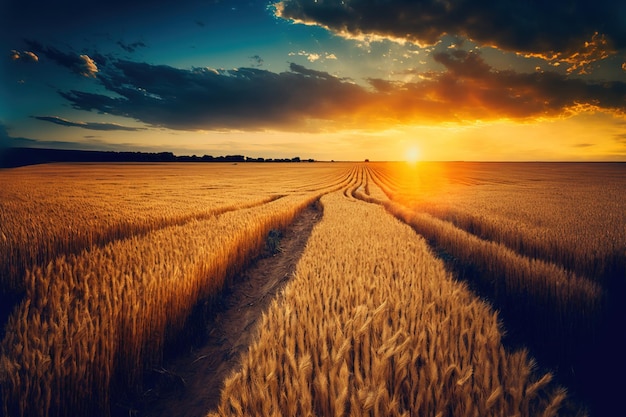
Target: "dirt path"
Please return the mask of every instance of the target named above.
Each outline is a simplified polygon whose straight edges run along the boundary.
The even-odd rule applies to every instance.
[[[162,371],[170,386],[157,394],[151,393],[155,397],[139,415],[149,417],[196,417],[206,415],[208,411],[217,406],[223,381],[237,365],[240,354],[246,351],[254,337],[257,323],[271,302],[292,276],[313,227],[321,219],[322,211],[318,204],[306,208],[295,220],[283,234],[280,244],[281,251],[272,256],[262,258],[253,263],[248,269],[234,279],[235,284],[225,292],[223,303],[224,308],[216,314],[213,320],[207,324],[207,343],[190,354],[165,365]]]

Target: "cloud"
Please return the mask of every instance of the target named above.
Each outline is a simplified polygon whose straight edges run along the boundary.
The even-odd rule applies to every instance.
[[[0,157],[3,149],[12,148],[22,148],[67,149],[100,150],[119,150],[119,146],[107,144],[103,142],[95,140],[90,141],[90,143],[78,142],[54,141],[47,141],[21,137],[14,137],[10,135],[5,125],[0,122]]]
[[[55,116],[31,116],[36,119],[49,122],[64,126],[73,127],[78,127],[91,130],[108,131],[116,130],[131,131],[147,130],[144,128],[123,126],[118,124],[112,123],[86,122],[74,122]]]
[[[512,51],[525,55],[539,56],[545,59],[564,61],[579,71],[591,62],[602,59],[620,49],[626,48],[626,3],[609,0],[597,0],[593,2],[493,0],[470,1],[452,0],[421,0],[417,1],[395,0],[373,2],[368,0],[321,1],[313,0],[283,0],[275,4],[276,15],[295,22],[321,26],[345,37],[361,38],[365,36],[386,38],[417,43],[423,45],[434,45],[445,34],[465,37],[483,45],[494,46],[502,50]]]
[[[292,63],[288,72],[277,73],[255,68],[241,68],[230,70],[219,70],[203,68],[184,70],[162,65],[153,65],[120,60],[114,63],[115,71],[99,76],[103,86],[118,97],[79,91],[61,93],[76,109],[91,110],[133,118],[154,126],[160,126],[176,129],[252,129],[302,127],[304,121],[314,119],[330,120],[336,115],[355,107],[357,102],[367,95],[363,88],[335,77],[327,73],[311,70]]]
[[[250,57],[250,58],[253,62],[253,64],[255,67],[259,67],[263,65],[264,61],[259,55],[255,55]]]
[[[605,111],[624,117],[626,113],[626,83],[618,81],[595,83],[548,71],[528,73],[495,70],[484,61],[480,53],[460,50],[446,50],[432,55],[446,69],[442,72],[409,70],[418,81],[404,82],[369,78],[367,86],[293,63],[286,72],[276,73],[256,68],[242,68],[230,70],[199,68],[188,70],[128,61],[113,61],[112,69],[98,78],[109,95],[74,90],[60,93],[75,109],[101,112],[135,119],[150,125],[183,130],[211,130],[228,129],[249,130],[270,129],[308,131],[335,128],[368,128],[413,123],[462,122],[482,120],[550,118],[565,117],[585,111]],[[55,123],[68,123],[57,119]]]
[[[310,62],[314,62],[320,59],[320,55],[316,53],[310,53],[309,55],[308,53],[307,60]]]
[[[335,54],[326,52],[324,53],[313,53],[302,50],[297,52],[291,52],[287,55],[292,56],[302,56],[306,57],[309,62],[315,62],[321,59],[322,61],[327,60],[336,60],[337,58]]]
[[[602,110],[625,116],[626,112],[626,102],[622,99],[626,93],[626,82],[612,82],[594,83],[572,78],[553,72],[520,73],[513,71],[498,71],[489,66],[478,52],[456,51],[433,53],[433,59],[446,67],[446,72],[425,72],[420,74],[422,81],[393,86],[390,91],[385,93],[388,98],[388,107],[419,110],[424,115],[441,120],[490,120],[502,118],[523,119],[550,117],[563,117],[589,110],[593,111]]]
[[[137,41],[129,44],[127,44],[120,40],[120,41],[117,42],[117,45],[125,51],[129,53],[134,53],[139,47],[143,48],[147,47],[145,43],[141,41]]]
[[[95,78],[99,70],[95,61],[87,55],[63,52],[53,47],[45,46],[35,41],[25,40],[31,49],[60,65],[69,69],[73,72],[82,76]]]
[[[24,51],[20,52],[16,50],[12,50],[10,56],[11,59],[15,61],[30,62],[37,62],[39,61],[39,57],[34,53],[30,51]]]
[[[95,78],[95,74],[98,72],[98,68],[94,60],[88,56],[83,54],[84,55],[79,55],[79,59],[83,62],[80,66],[79,74],[86,77],[90,77]]]

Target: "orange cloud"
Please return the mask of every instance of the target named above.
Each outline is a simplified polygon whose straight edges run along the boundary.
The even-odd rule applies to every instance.
[[[87,77],[95,78],[97,71],[98,73],[98,68],[96,64],[93,59],[86,55],[80,55],[79,57],[82,62],[80,74]]]
[[[513,71],[497,71],[490,67],[477,52],[456,51],[434,54],[434,59],[446,67],[446,72],[430,72],[423,74],[420,82],[404,83],[390,82],[382,80],[370,80],[379,97],[370,101],[366,111],[384,120],[406,123],[417,122],[423,123],[436,122],[512,119],[522,120],[529,119],[566,117],[583,112],[594,111],[605,111],[620,115],[626,114],[626,104],[622,101],[626,90],[626,83],[617,82],[598,84],[589,83],[579,79],[574,79],[552,72],[517,73]]]
[[[19,60],[27,62],[37,62],[39,61],[39,57],[34,53],[30,51],[26,51],[20,52],[16,50],[12,50],[10,56],[11,59],[15,61]]]
[[[529,73],[496,70],[487,64],[479,53],[459,50],[434,53],[432,57],[446,69],[442,72],[410,72],[418,81],[408,82],[368,79],[369,86],[360,85],[351,80],[336,77],[326,72],[313,70],[292,63],[289,71],[280,73],[248,68],[225,71],[197,69],[189,70],[125,61],[114,62],[115,70],[99,74],[102,85],[116,96],[74,91],[61,93],[75,108],[133,118],[150,125],[186,130],[203,130],[226,129],[251,130],[333,131],[340,129],[377,129],[409,124],[435,124],[443,122],[469,122],[507,119],[520,120],[566,117],[583,112],[602,111],[622,116],[626,115],[626,82],[595,83],[548,71],[536,71]]]
[[[522,54],[526,57],[537,57],[549,61],[552,65],[557,66],[561,63],[565,63],[569,65],[566,71],[568,73],[588,74],[590,66],[593,63],[607,58],[617,53],[617,50],[611,46],[611,42],[607,39],[605,35],[595,32],[589,41],[585,41],[573,48],[558,52]]]
[[[46,58],[59,64],[69,69],[75,73],[86,77],[95,78],[97,73],[99,72],[98,67],[95,61],[87,55],[79,55],[75,53],[69,53],[63,52],[53,47],[48,47],[41,44],[39,42],[26,40],[26,42],[31,49],[42,55]],[[37,61],[38,59],[37,55],[33,52],[25,51],[21,56]]]

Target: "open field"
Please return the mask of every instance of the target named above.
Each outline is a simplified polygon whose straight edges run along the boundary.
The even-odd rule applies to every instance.
[[[157,166],[146,172],[144,166],[108,166],[105,171],[82,168],[89,177],[81,188],[72,181],[74,166],[60,166],[56,182],[43,184],[37,191],[39,199],[31,207],[29,198],[2,200],[22,205],[4,209],[7,229],[1,233],[12,237],[11,230],[27,230],[21,236],[43,236],[33,242],[35,249],[31,251],[28,238],[6,245],[8,252],[18,248],[18,254],[44,254],[42,265],[32,264],[17,280],[11,277],[5,281],[10,289],[25,287],[24,300],[9,319],[3,344],[3,396],[10,415],[32,415],[35,410],[44,410],[55,416],[70,412],[95,413],[108,409],[111,389],[130,391],[139,389],[144,369],[160,363],[165,343],[175,340],[195,306],[218,294],[225,280],[263,249],[268,231],[287,225],[298,211],[323,194],[341,186],[350,167],[326,168],[320,165],[304,171],[305,177],[298,178],[296,167],[287,173],[277,169],[267,172],[283,183],[277,187],[289,193],[277,199],[272,188],[259,191],[271,180],[263,175],[263,168],[242,167],[238,172],[231,172],[228,167],[211,171],[203,166],[187,171],[191,175],[205,169],[198,183],[190,181],[174,169],[171,179],[151,180],[163,170]],[[139,188],[127,195],[122,190],[106,198],[110,184],[105,179],[102,190],[93,185],[101,179],[119,176],[124,176],[120,182],[128,185],[150,181],[154,188]],[[158,191],[159,184],[181,196],[183,202],[168,216],[161,211],[137,209],[161,204],[163,194]],[[115,226],[120,223],[108,222],[108,215],[131,227],[122,228],[122,236],[107,233],[108,228],[89,222],[94,212],[103,215],[102,223]],[[211,186],[219,188],[203,192],[215,198],[189,207],[185,203],[189,195]],[[37,179],[37,166],[34,173],[24,176],[26,184],[12,189],[34,192],[28,181]],[[61,245],[49,247],[47,237],[53,238],[62,229]],[[112,204],[116,211],[95,209],[100,204]],[[39,258],[23,256],[17,266]],[[71,228],[74,213],[84,220]],[[249,195],[257,196],[258,204],[248,204]],[[90,240],[92,235],[99,235],[100,246]],[[93,205],[84,204],[93,193]],[[9,264],[17,257],[3,257]],[[30,217],[39,210],[46,214]],[[236,184],[236,192],[229,191]]]
[[[380,196],[378,201],[424,236],[450,260],[459,275],[464,276],[501,311],[510,331],[532,349],[543,362],[559,369],[561,378],[573,389],[590,393],[597,407],[604,407],[610,387],[599,383],[607,369],[626,372],[626,363],[620,354],[626,347],[626,334],[622,330],[626,315],[622,300],[626,285],[626,193],[623,164],[530,164],[466,163],[426,164],[419,166],[384,164],[375,166],[371,171],[374,182],[380,185],[389,201]],[[434,186],[427,178],[434,178]]]
[[[624,309],[618,301],[626,282],[626,167],[618,164],[505,164],[453,163],[408,165],[397,163],[318,163],[310,164],[54,164],[0,171],[0,238],[0,294],[7,300],[19,300],[5,323],[0,362],[2,412],[8,416],[109,415],[113,402],[145,394],[145,371],[163,366],[166,355],[183,351],[204,322],[196,320],[212,314],[212,305],[220,300],[224,287],[272,242],[269,232],[286,228],[301,210],[320,199],[324,217],[314,228],[290,282],[266,312],[237,370],[225,382],[217,415],[528,415],[586,415],[585,407],[604,412],[616,404],[618,388],[600,379],[584,382],[580,377],[602,378],[606,366],[625,371],[622,357]],[[603,390],[605,402],[599,406],[598,390]]]
[[[322,198],[324,218],[314,231],[291,284],[280,299],[271,306],[262,323],[259,339],[243,358],[243,368],[226,381],[217,415],[356,415],[378,416],[443,415],[450,416],[555,415],[565,397],[563,391],[548,389],[551,375],[532,375],[532,364],[525,351],[507,352],[503,348],[496,313],[470,293],[464,285],[454,282],[428,249],[425,241],[380,208],[333,193]]]
[[[0,259],[4,259],[1,272],[1,291],[23,291],[22,277],[25,269],[34,264],[44,265],[61,254],[76,253],[89,247],[171,226],[184,224],[192,220],[204,220],[225,212],[262,205],[287,195],[302,195],[338,185],[348,173],[339,173],[337,167],[317,164],[310,170],[293,170],[279,165],[253,164],[254,171],[239,169],[238,165],[218,164],[120,164],[115,165],[81,164],[52,164],[2,171],[1,178],[3,186],[0,190]]]

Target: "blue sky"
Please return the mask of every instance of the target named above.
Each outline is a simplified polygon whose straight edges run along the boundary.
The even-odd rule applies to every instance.
[[[477,1],[443,0],[399,1],[334,0],[232,1],[126,2],[117,0],[86,5],[75,0],[50,2],[8,0],[0,8],[0,146],[20,146],[118,150],[172,151],[178,154],[239,154],[268,157],[300,156],[321,159],[400,159],[417,153],[422,159],[512,160],[626,160],[626,3],[601,0],[590,4],[578,1]]]

